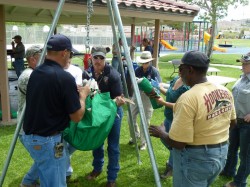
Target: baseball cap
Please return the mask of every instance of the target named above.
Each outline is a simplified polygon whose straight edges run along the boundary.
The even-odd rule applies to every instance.
[[[42,52],[42,47],[38,45],[33,45],[27,49],[26,52],[25,57],[28,58],[34,56],[36,54],[41,54]]]
[[[196,67],[208,67],[210,62],[210,60],[205,53],[199,52],[201,51],[189,51],[185,53],[181,60],[181,64],[185,64]]]
[[[91,52],[92,56],[103,56],[105,59],[107,51],[106,48],[102,47],[92,47]]]
[[[12,39],[20,39],[21,41],[22,37],[19,35],[15,35]]]
[[[72,45],[71,40],[66,36],[61,34],[58,34],[51,36],[47,44],[47,50],[52,51],[62,51],[66,49],[67,50],[68,50],[72,51]]]
[[[250,63],[250,52],[246,54],[241,56],[241,59],[237,59],[236,62],[249,63]]]

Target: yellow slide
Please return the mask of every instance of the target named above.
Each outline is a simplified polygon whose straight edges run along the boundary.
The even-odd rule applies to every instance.
[[[172,50],[176,50],[179,48],[174,47],[168,43],[168,42],[164,40],[160,40],[161,44],[166,48]]]
[[[204,32],[204,40],[205,44],[208,44],[209,41],[211,36],[209,36],[211,35],[206,32]],[[225,48],[221,48],[217,46],[213,46],[213,50],[214,50],[222,52],[226,52],[226,49]]]

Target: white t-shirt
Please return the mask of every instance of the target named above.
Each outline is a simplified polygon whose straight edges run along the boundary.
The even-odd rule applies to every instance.
[[[78,85],[82,85],[82,70],[78,67],[74,65],[70,64],[68,68],[64,70],[70,73],[75,79],[76,84]]]

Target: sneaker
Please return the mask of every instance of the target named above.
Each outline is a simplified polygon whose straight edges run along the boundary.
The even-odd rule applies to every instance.
[[[218,175],[229,178],[233,178],[234,176],[229,175],[224,171],[223,171]]]
[[[135,143],[131,137],[128,143],[128,145],[134,145]]]
[[[87,177],[88,180],[93,180],[97,178],[101,173],[103,171],[97,171],[93,170]]]
[[[173,169],[171,167],[167,166],[167,167],[163,174],[160,175],[161,178],[164,179],[168,178],[172,176],[173,176]]]
[[[114,182],[107,182],[106,187],[116,187],[116,183]]]
[[[139,149],[142,150],[146,150],[147,146],[147,145],[148,144],[144,143],[140,145]]]
[[[40,185],[36,183],[36,184],[27,185],[25,184],[20,184],[20,187],[40,187]]]
[[[235,183],[232,181],[230,182],[229,182],[222,187],[237,187]]]

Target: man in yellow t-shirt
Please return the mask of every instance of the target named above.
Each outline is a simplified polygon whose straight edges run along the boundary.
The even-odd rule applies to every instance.
[[[178,187],[182,186],[189,187],[205,187],[210,186],[217,176],[222,170],[226,162],[228,148],[229,128],[234,126],[236,117],[233,99],[231,92],[223,86],[213,84],[207,81],[206,75],[210,60],[204,53],[197,51],[190,51],[185,53],[182,59],[182,63],[179,68],[179,72],[182,79],[185,84],[191,87],[191,89],[183,94],[177,101],[173,109],[174,113],[173,123],[168,135],[161,127],[155,126],[150,126],[149,129],[150,135],[163,139],[169,146],[173,147],[173,160],[174,164],[173,173],[173,186]]]

